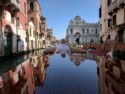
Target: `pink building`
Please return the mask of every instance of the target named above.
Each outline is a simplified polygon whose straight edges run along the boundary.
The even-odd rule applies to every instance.
[[[28,32],[28,27],[27,12],[27,0],[21,0],[20,3],[21,8],[20,6],[20,12],[17,13],[17,22],[19,22],[17,25],[17,37],[18,37],[22,40],[18,41],[18,46],[17,44],[18,48],[18,51],[24,51],[29,50],[28,43],[28,38],[29,40],[28,35],[29,37]]]
[[[20,10],[20,6],[19,2],[20,4],[19,0],[15,1],[17,2],[11,2],[14,0],[4,0],[0,1],[0,13],[1,11],[0,16],[0,56],[5,56],[3,55],[7,56],[11,55],[13,53],[17,52],[17,43],[19,40],[18,41],[17,31],[17,27],[18,19],[16,19],[16,16],[17,14]]]
[[[14,3],[13,0],[3,0],[1,1],[0,2],[0,13],[1,11],[0,16],[0,56],[10,56],[11,54],[19,52],[28,50],[28,44],[27,46],[28,39],[27,24],[28,26],[27,21],[27,0],[21,0],[21,3],[20,0],[16,0]]]
[[[34,81],[36,86],[42,86],[44,82],[45,78],[45,69],[49,64],[49,56],[36,56],[32,58],[32,62],[34,77]]]
[[[34,92],[35,86],[33,73],[33,69],[31,65],[32,65],[30,61],[29,62],[29,58],[28,60],[19,65],[14,68],[13,68],[9,71],[8,72],[3,74],[0,78],[0,87],[1,85],[0,90],[0,94],[33,94]]]
[[[42,48],[42,45],[39,44],[41,44],[40,41],[40,36],[39,38],[40,34],[41,30],[40,32],[41,28],[41,10],[42,10],[40,5],[38,1],[39,0],[28,0],[28,7],[27,5],[28,9],[28,21],[32,21],[34,23],[35,29],[36,34],[34,35],[36,36],[35,41],[36,48]]]

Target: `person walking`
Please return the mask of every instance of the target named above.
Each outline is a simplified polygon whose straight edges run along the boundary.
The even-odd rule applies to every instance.
[[[61,44],[57,46],[56,50],[55,50],[54,54],[58,54],[65,55],[63,54],[67,55],[66,54],[70,55],[71,53],[70,49],[68,45],[66,45],[66,43],[65,39],[61,39]]]

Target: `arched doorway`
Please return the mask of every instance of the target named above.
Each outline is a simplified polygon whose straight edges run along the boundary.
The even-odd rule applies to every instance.
[[[12,31],[9,25],[7,25],[5,26],[4,35],[4,50],[5,56],[10,56],[12,52]]]
[[[78,31],[75,35],[75,39],[76,37],[75,41],[79,46],[80,42],[80,33]]]
[[[76,38],[76,42],[79,46],[79,38]]]

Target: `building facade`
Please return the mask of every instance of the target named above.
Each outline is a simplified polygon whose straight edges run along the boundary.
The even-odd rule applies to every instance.
[[[41,12],[42,10],[40,5],[38,1],[39,0],[28,0],[28,9],[27,7],[28,11],[28,21],[32,21],[35,27],[35,42],[36,48],[40,48],[43,46],[39,44],[42,44],[40,43],[40,39],[41,25]]]
[[[20,4],[19,0],[15,1],[17,2],[12,2],[12,0],[2,1],[4,0],[0,1],[0,56],[9,56],[13,53],[19,52],[18,51],[18,41],[20,41],[20,37],[18,36],[17,35],[18,28],[19,22],[19,20],[17,18],[17,13],[19,13],[20,9]]]
[[[38,1],[39,0],[15,0],[13,3],[13,0],[0,0],[0,57],[4,57],[5,56],[9,57],[13,55],[17,55],[19,53],[29,51],[29,50],[40,49],[44,46],[42,45],[48,45],[48,40],[49,42],[48,36],[49,36],[47,31],[46,18],[42,16],[41,15],[41,10],[42,10],[40,5]],[[34,38],[35,36],[35,40]]]
[[[125,7],[124,9],[125,4],[125,0],[100,0],[100,6],[99,13],[100,23],[99,21],[100,25],[100,40],[104,41],[103,42],[107,40],[109,40],[107,41],[111,43],[113,42],[124,43],[125,41],[125,15],[124,17],[125,13]]]
[[[33,22],[31,22],[33,21],[29,22],[28,28],[29,40],[29,50],[31,50],[35,49],[35,28]]]
[[[99,32],[98,27],[99,27],[97,23],[87,23],[83,20],[82,20],[80,16],[76,16],[73,20],[70,20],[67,30],[66,35],[66,40],[71,44],[87,44],[91,42],[96,43],[98,43],[99,39]]]

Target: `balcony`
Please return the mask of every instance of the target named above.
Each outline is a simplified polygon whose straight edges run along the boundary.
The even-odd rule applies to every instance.
[[[5,5],[7,6],[11,6],[11,11],[14,12],[19,12],[20,10],[20,1],[18,0],[5,0]]]
[[[117,0],[117,3],[120,7],[120,5],[125,4],[125,0]]]
[[[125,2],[125,0],[115,0],[115,1],[111,3],[108,7],[108,11],[109,15],[116,11],[120,6],[124,6]]]
[[[42,32],[41,31],[39,35],[42,39],[44,37],[44,33]]]
[[[109,14],[113,12],[113,11],[117,9],[118,5],[117,7],[117,0],[115,0],[115,1],[111,3],[108,7],[108,12]]]

